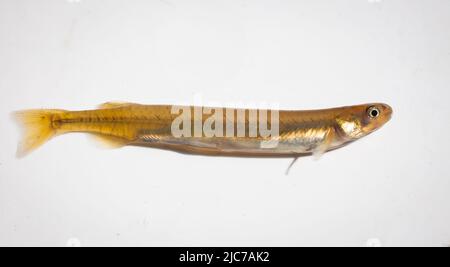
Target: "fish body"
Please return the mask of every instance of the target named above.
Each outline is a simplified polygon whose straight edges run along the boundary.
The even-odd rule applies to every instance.
[[[194,154],[223,156],[276,157],[282,156],[293,157],[309,154],[320,154],[344,146],[373,132],[390,120],[392,113],[392,108],[385,104],[378,103],[319,110],[298,111],[290,110],[262,110],[159,105],[144,105],[128,103],[105,103],[97,109],[81,111],[51,110],[28,110],[15,112],[15,117],[24,129],[24,136],[18,148],[18,156],[24,156],[41,145],[54,136],[74,132],[81,132],[94,135],[104,143],[112,147],[118,147],[128,145],[159,148]]]

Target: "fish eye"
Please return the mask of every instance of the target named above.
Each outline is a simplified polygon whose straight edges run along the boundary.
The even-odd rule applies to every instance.
[[[370,118],[375,118],[379,116],[380,114],[380,110],[376,107],[370,107],[367,112]]]

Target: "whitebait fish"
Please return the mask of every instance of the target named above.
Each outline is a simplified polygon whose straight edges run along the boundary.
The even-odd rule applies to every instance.
[[[110,146],[119,147],[127,145],[153,147],[193,154],[225,156],[271,157],[295,157],[311,154],[320,154],[341,147],[365,136],[380,128],[391,118],[392,108],[385,104],[368,104],[319,110],[295,111],[270,110],[263,112],[259,110],[219,108],[205,108],[189,106],[151,105],[144,105],[128,103],[107,103],[94,110],[76,111],[45,109],[19,111],[13,114],[18,122],[23,126],[24,132],[23,138],[18,147],[18,157],[24,156],[56,135],[74,132],[82,132],[94,135]]]

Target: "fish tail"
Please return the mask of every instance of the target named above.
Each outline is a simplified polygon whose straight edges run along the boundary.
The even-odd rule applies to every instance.
[[[26,110],[14,112],[13,117],[21,127],[23,132],[21,141],[19,142],[17,150],[17,157],[21,158],[27,155],[34,150],[42,145],[58,133],[58,128],[54,120],[66,111],[62,110],[38,109],[36,110]]]

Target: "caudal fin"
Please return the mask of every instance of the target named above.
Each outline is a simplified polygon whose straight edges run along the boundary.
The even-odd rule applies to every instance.
[[[12,114],[17,122],[21,127],[23,132],[22,136],[22,140],[19,142],[17,150],[17,157],[23,157],[25,156],[40,146],[53,137],[57,133],[57,129],[53,128],[53,121],[54,115],[66,112],[62,110],[46,110],[43,109],[39,110],[30,110],[18,111]]]

